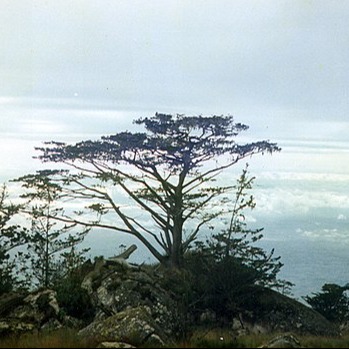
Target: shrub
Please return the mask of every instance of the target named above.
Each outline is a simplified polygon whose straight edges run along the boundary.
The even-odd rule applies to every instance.
[[[324,284],[322,287],[322,292],[314,293],[313,292],[313,296],[305,296],[304,298],[306,301],[313,309],[321,314],[330,321],[336,323],[342,323],[349,320],[349,298],[347,292],[349,289],[349,284],[344,286],[340,286],[336,284]]]
[[[90,298],[86,290],[81,287],[82,277],[76,272],[67,276],[58,283],[55,287],[57,294],[57,300],[60,305],[64,310],[66,314],[88,322],[93,319],[94,313],[94,309],[91,302]]]

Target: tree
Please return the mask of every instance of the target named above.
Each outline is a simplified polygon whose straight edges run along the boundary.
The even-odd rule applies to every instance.
[[[27,200],[26,206],[24,212],[30,215],[31,228],[27,238],[27,253],[23,253],[24,261],[29,260],[30,264],[29,270],[34,276],[38,282],[39,286],[47,288],[53,286],[57,280],[66,276],[66,274],[82,263],[83,255],[88,249],[80,251],[76,249],[77,244],[82,242],[89,229],[85,229],[80,232],[71,233],[70,231],[73,227],[60,224],[55,218],[60,215],[63,209],[57,206],[58,201],[62,196],[62,191],[60,185],[54,183],[50,180],[63,172],[60,171],[39,171],[35,174],[28,175],[14,180],[22,183],[22,187],[26,189],[26,192],[20,196]]]
[[[13,261],[11,261],[10,252],[16,248],[26,243],[26,237],[27,231],[19,225],[11,222],[14,216],[18,213],[20,206],[8,202],[8,194],[6,186],[4,184],[0,190],[0,294],[11,291],[15,283],[13,272],[15,266]]]
[[[256,205],[254,197],[250,192],[255,178],[249,176],[247,164],[234,187],[235,192],[232,200],[228,200],[231,210],[225,222],[226,227],[219,232],[211,235],[205,242],[197,241],[194,248],[186,257],[188,261],[187,265],[194,279],[192,283],[195,290],[193,299],[201,303],[201,312],[205,309],[209,309],[218,314],[230,317],[239,310],[239,306],[251,298],[251,293],[256,285],[264,287],[291,287],[292,283],[276,278],[283,265],[280,261],[280,257],[274,257],[274,250],[268,253],[255,244],[263,238],[262,229],[251,229],[247,227],[246,216],[246,210],[253,210]]]
[[[101,220],[92,222],[85,220],[80,216],[67,215],[63,220],[68,223],[111,229],[134,237],[141,241],[159,262],[174,267],[181,267],[184,254],[203,228],[225,211],[218,201],[232,186],[213,184],[220,173],[242,160],[258,153],[270,153],[280,150],[275,143],[264,141],[243,144],[239,144],[234,140],[240,133],[247,130],[249,126],[234,122],[233,116],[214,116],[210,117],[156,114],[154,117],[135,120],[135,124],[145,126],[145,133],[122,132],[109,136],[105,136],[96,141],[89,140],[71,145],[59,142],[47,142],[45,147],[36,148],[42,153],[37,157],[45,162],[54,162],[66,164],[74,170],[65,176],[66,191],[71,197],[95,200],[89,207],[101,217],[113,213],[118,219],[111,224]],[[111,189],[106,188],[108,184],[121,190],[132,202],[132,210],[124,206],[113,197]],[[135,205],[143,211],[143,219],[137,219]],[[148,225],[149,220],[154,224]]]
[[[349,284],[342,286],[335,284],[323,284],[321,292],[313,293],[312,296],[305,296],[304,298],[306,301],[313,309],[321,314],[330,321],[341,324],[349,320],[349,297],[347,293],[349,289]]]
[[[280,257],[274,257],[274,248],[268,253],[262,248],[255,244],[263,238],[262,232],[265,228],[252,229],[248,228],[246,220],[246,210],[253,210],[256,205],[254,196],[250,193],[255,177],[250,177],[248,171],[248,164],[246,166],[234,187],[235,191],[234,199],[231,202],[232,207],[230,211],[230,217],[226,225],[228,226],[220,232],[213,234],[211,238],[207,242],[207,249],[214,257],[216,261],[225,261],[231,258],[235,259],[237,263],[254,270],[254,281],[260,285],[265,286],[277,287],[283,285],[284,282],[278,281],[276,277],[283,265],[280,261]]]

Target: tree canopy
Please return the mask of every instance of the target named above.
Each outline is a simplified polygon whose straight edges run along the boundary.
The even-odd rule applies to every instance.
[[[36,148],[42,153],[37,157],[45,162],[63,163],[71,167],[72,171],[62,174],[62,180],[65,185],[66,195],[75,198],[91,200],[90,209],[98,214],[99,220],[87,220],[81,215],[67,214],[61,219],[69,224],[81,224],[87,227],[97,227],[110,229],[136,237],[144,244],[157,260],[175,267],[181,266],[183,255],[202,229],[225,211],[225,206],[219,203],[233,186],[226,184],[220,185],[214,182],[222,171],[227,169],[243,159],[259,153],[272,153],[281,149],[275,144],[265,140],[256,142],[240,144],[236,142],[237,136],[248,129],[247,125],[235,122],[233,116],[213,116],[209,117],[177,115],[155,114],[154,117],[135,120],[136,124],[144,127],[146,132],[132,132],[126,131],[103,137],[99,140],[88,140],[73,144],[68,144],[54,141],[46,143],[44,147]],[[124,205],[113,194],[109,187],[118,187],[133,203],[131,208]],[[135,205],[143,211],[142,219],[138,219],[134,209]],[[117,219],[102,219],[113,213]]]
[[[321,292],[314,293],[310,295],[303,297],[305,300],[313,309],[321,314],[330,321],[334,322],[339,324],[344,323],[349,320],[349,298],[348,294],[349,288],[349,284],[342,286],[335,284],[328,283],[322,286]]]

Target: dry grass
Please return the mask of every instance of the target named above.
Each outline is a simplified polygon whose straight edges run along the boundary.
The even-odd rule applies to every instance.
[[[32,333],[25,334],[17,337],[13,336],[6,338],[0,340],[0,348],[94,348],[96,343],[92,343],[82,339],[77,336],[77,331],[64,329],[50,332]]]
[[[300,340],[303,346],[309,348],[349,348],[349,335],[345,335],[345,336],[339,338],[319,337],[309,337],[311,336],[304,337],[300,337]]]
[[[248,335],[237,338],[233,338],[231,333],[229,330],[215,329],[207,332],[200,331],[196,332],[190,339],[188,342],[183,342],[178,344],[177,348],[257,348],[263,345],[280,334],[276,333],[272,334],[268,334]],[[295,335],[299,340],[303,348],[349,348],[349,335],[335,338],[330,337],[310,336],[303,336]]]
[[[0,348],[96,348],[96,342],[84,340],[78,337],[76,331],[63,329],[57,331],[44,333],[32,333],[23,335],[19,337],[3,338],[0,339]],[[234,338],[228,329],[214,329],[207,331],[196,331],[189,340],[178,343],[175,347],[180,348],[257,348],[262,345],[267,343],[271,339],[279,334],[257,335],[250,335]],[[349,348],[349,334],[340,338],[335,338],[308,336],[297,336],[303,348]]]

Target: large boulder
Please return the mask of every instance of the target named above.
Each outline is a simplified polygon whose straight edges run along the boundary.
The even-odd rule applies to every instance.
[[[166,335],[153,318],[152,313],[150,308],[146,306],[138,306],[140,307],[127,309],[105,319],[106,320],[95,321],[79,332],[79,336],[86,338],[91,338],[99,342],[119,342],[126,343],[133,346],[139,346],[143,345],[150,346],[164,346],[166,342],[168,345],[168,339]]]
[[[124,260],[106,260],[100,259],[96,261],[94,270],[86,275],[82,285],[88,292],[96,312],[95,321],[99,321],[104,320],[129,310],[144,308],[149,309],[150,313],[149,315],[166,336],[171,336],[176,331],[179,321],[178,308],[173,300],[170,296],[168,290],[163,289],[160,285],[161,274],[156,272],[154,268],[129,264]]]
[[[259,347],[260,348],[301,348],[301,344],[299,340],[294,335],[290,334],[284,334],[274,338],[264,345]]]
[[[338,326],[330,322],[321,315],[312,309],[294,299],[288,297],[270,289],[260,288],[254,288],[250,293],[250,297],[243,306],[243,310],[238,321],[234,320],[235,331],[254,333],[279,332],[280,333],[291,332],[304,335],[327,336],[338,336],[340,333]]]
[[[61,327],[61,324],[58,320],[60,309],[56,297],[56,292],[51,290],[42,290],[27,294],[9,294],[5,295],[0,298],[0,335],[6,335],[36,330],[43,328],[54,328]]]

